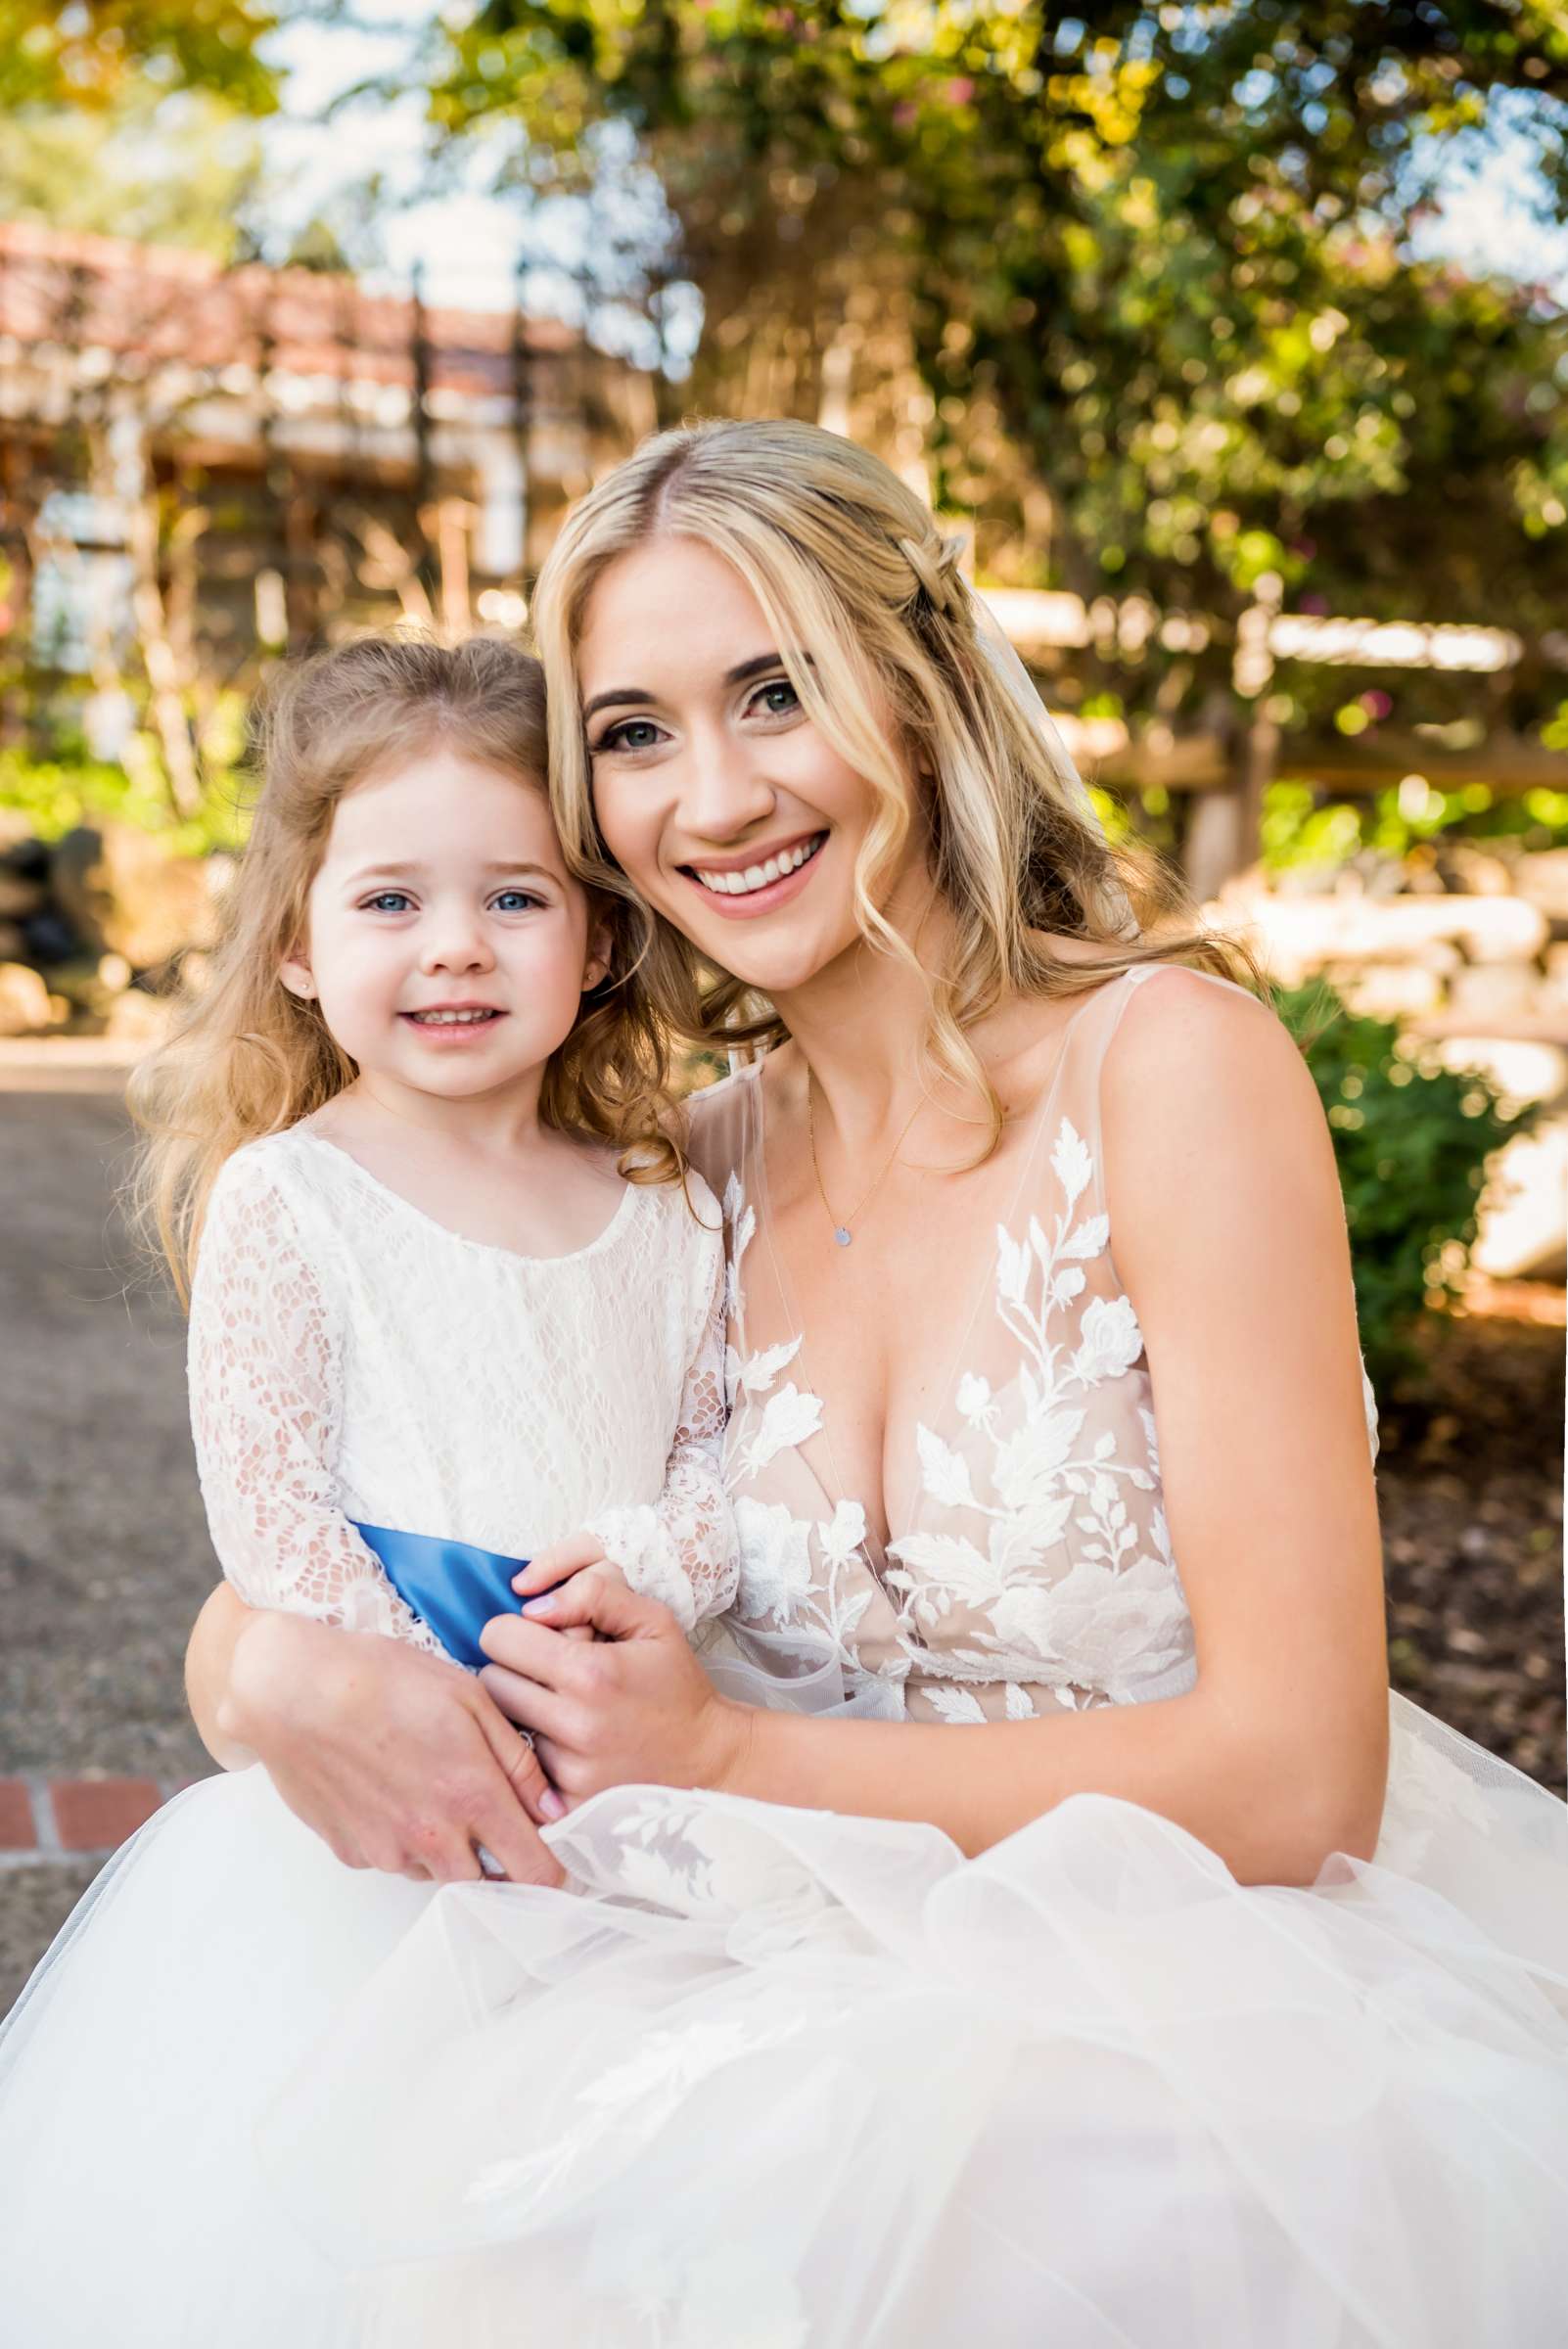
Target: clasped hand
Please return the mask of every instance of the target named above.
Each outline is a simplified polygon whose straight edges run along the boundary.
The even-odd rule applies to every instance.
[[[524,1611],[490,1619],[480,1638],[489,1663],[481,1669],[480,1681],[503,1713],[531,1734],[539,1761],[570,1809],[610,1785],[630,1784],[720,1787],[727,1782],[744,1741],[744,1709],[719,1697],[693,1655],[677,1621],[667,1606],[632,1592],[590,1536],[576,1536],[539,1553],[515,1582]]]

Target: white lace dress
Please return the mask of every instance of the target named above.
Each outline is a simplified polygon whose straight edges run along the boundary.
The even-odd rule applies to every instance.
[[[434,1633],[404,1605],[355,1526],[370,1525],[522,1558],[582,1526],[593,1529],[633,1586],[669,1603],[688,1628],[727,1602],[735,1587],[734,1530],[722,1483],[724,1253],[717,1206],[698,1175],[688,1187],[625,1185],[601,1235],[570,1256],[538,1261],[465,1239],[432,1221],[305,1125],[237,1152],[214,1186],[193,1297],[189,1356],[193,1431],[212,1538],[226,1574],[248,1599],[441,1650]],[[100,1877],[48,1956],[0,2040],[0,2340],[10,2349],[111,2342],[133,2349],[308,2349],[356,2339],[352,2287],[322,2258],[255,2168],[253,2132],[266,2101],[429,1905],[433,1888],[344,1868],[254,1770],[200,1782],[165,1808]]]

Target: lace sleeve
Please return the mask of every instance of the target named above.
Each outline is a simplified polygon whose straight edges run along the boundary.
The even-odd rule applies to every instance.
[[[724,1393],[724,1260],[721,1227],[715,1206],[714,1228],[703,1227],[696,1254],[693,1284],[698,1308],[681,1398],[679,1415],[658,1502],[615,1507],[599,1513],[586,1528],[602,1542],[605,1554],[633,1589],[668,1605],[688,1633],[705,1617],[720,1612],[733,1599],[738,1578],[738,1554],[723,1475]]]
[[[394,1590],[377,1558],[335,1503],[332,1470],[342,1395],[339,1332],[286,1199],[267,1171],[236,1157],[223,1171],[209,1204],[192,1293],[188,1355],[190,1411],[200,1480],[211,1537],[226,1578],[250,1604],[303,1614],[342,1628],[395,1636],[440,1656],[445,1650]]]

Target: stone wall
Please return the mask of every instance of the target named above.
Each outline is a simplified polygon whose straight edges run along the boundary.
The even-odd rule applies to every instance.
[[[1326,876],[1290,875],[1280,887],[1265,889],[1255,874],[1232,882],[1205,911],[1212,924],[1247,934],[1276,981],[1290,987],[1321,974],[1356,1011],[1401,1025],[1404,1048],[1457,1069],[1480,1069],[1498,1084],[1507,1102],[1541,1102],[1545,1113],[1534,1134],[1518,1136],[1498,1156],[1471,1262],[1491,1276],[1564,1277],[1568,1189],[1568,849],[1526,853],[1460,842],[1412,875],[1391,862]]]
[[[0,1037],[60,1034],[157,1037],[165,1023],[167,996],[183,957],[211,945],[216,893],[229,870],[230,859],[175,856],[158,837],[135,827],[109,823],[75,828],[52,844],[31,836],[21,819],[0,808]]]

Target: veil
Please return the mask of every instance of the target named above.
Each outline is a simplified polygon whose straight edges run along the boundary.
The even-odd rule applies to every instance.
[[[963,581],[959,591],[965,593],[978,644],[995,682],[1025,725],[1042,742],[1052,772],[1070,806],[1108,843],[1109,838],[1101,817],[1038,689],[1012,644],[982,595]],[[1132,943],[1142,935],[1124,886],[1112,870],[1093,893],[1094,901],[1088,909],[1109,935]]]

